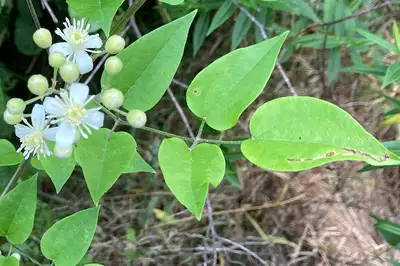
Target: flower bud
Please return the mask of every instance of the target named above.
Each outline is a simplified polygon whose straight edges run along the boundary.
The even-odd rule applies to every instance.
[[[113,88],[104,91],[101,96],[102,102],[106,108],[110,109],[111,110],[120,108],[122,105],[124,100],[124,96],[122,92],[120,90]]]
[[[143,111],[139,110],[131,110],[127,115],[127,120],[128,122],[132,127],[139,128],[143,127],[146,123],[147,121],[147,117],[145,113]]]
[[[33,75],[29,78],[28,83],[28,89],[34,94],[39,96],[44,94],[48,90],[49,86],[47,79],[42,75],[38,74],[37,75]]]
[[[56,145],[54,147],[54,155],[59,158],[67,158],[71,157],[73,149],[71,144],[71,146],[65,146],[57,145],[57,142]]]
[[[112,54],[116,54],[123,50],[125,46],[125,41],[121,36],[117,35],[112,35],[107,41],[105,45],[105,49],[107,53]]]
[[[16,258],[19,262],[21,259],[21,255],[17,253],[14,253],[10,256]]]
[[[7,109],[10,114],[16,115],[23,114],[24,110],[25,110],[26,106],[25,102],[22,99],[18,98],[11,98],[7,103]]]
[[[6,123],[10,125],[15,125],[22,121],[22,114],[18,114],[16,115],[12,114],[7,110],[6,109],[3,115],[3,118]]]
[[[64,55],[65,54],[63,54],[59,52],[54,52],[50,54],[49,59],[49,65],[54,68],[59,68],[65,63],[66,59]]]
[[[117,57],[116,56],[112,56],[107,59],[105,63],[105,70],[108,74],[112,75],[116,75],[122,71],[123,65],[122,61]]]
[[[33,35],[33,39],[36,45],[37,45],[41,48],[45,49],[49,48],[52,44],[52,36],[49,30],[48,30],[44,28],[39,28]]]
[[[60,74],[62,78],[65,82],[73,82],[77,80],[80,74],[79,69],[77,65],[71,62],[67,62],[61,66],[60,70]]]

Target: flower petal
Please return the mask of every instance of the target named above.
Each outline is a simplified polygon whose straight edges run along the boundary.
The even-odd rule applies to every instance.
[[[33,129],[29,127],[22,124],[19,124],[15,125],[15,133],[18,138],[22,138],[31,133],[34,131]]]
[[[84,42],[84,48],[87,49],[101,48],[103,43],[102,42],[102,41],[98,34],[94,35],[92,35],[86,38],[86,40]]]
[[[54,44],[50,47],[50,53],[57,52],[59,52],[65,55],[66,56],[70,55],[73,51],[70,45],[66,42],[62,42]]]
[[[43,131],[43,135],[45,139],[55,142],[56,140],[56,135],[58,131],[59,127],[51,127],[53,128],[48,128]]]
[[[85,74],[89,72],[93,69],[93,63],[92,59],[88,54],[87,52],[83,50],[78,50],[80,51],[75,51],[75,62],[78,66],[79,70],[81,74]]]
[[[85,102],[88,97],[89,92],[89,88],[87,85],[80,83],[73,83],[70,87],[70,99],[73,105],[74,104],[79,104],[83,106]]]
[[[44,129],[45,123],[45,111],[44,106],[36,103],[32,111],[31,117],[32,125],[37,131],[41,131]]]
[[[82,122],[82,123],[87,125],[95,129],[99,129],[99,128],[103,127],[104,121],[104,113],[100,112],[101,111],[94,110],[90,109],[92,110],[88,110],[86,115]]]
[[[43,103],[43,105],[45,109],[46,112],[52,115],[54,115],[58,117],[63,116],[65,112],[65,107],[60,100],[55,99],[57,98],[51,97],[46,97]]]
[[[56,145],[58,145],[61,147],[65,147],[70,146],[74,143],[76,135],[76,128],[68,122],[65,121],[61,123],[56,133],[56,137],[55,142],[56,140]]]

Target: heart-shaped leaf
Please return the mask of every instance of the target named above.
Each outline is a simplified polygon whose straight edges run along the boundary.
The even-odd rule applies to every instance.
[[[0,236],[6,236],[9,242],[15,245],[19,245],[26,241],[31,233],[33,228],[37,197],[37,174],[31,178],[21,183],[8,193],[0,201]]]
[[[191,83],[187,91],[187,101],[189,109],[196,115],[204,119],[210,127],[219,130],[226,130],[234,126],[237,122],[241,114],[258,96],[264,88],[271,74],[281,47],[288,33],[288,31],[276,37],[246,48],[236,50],[226,55],[214,62],[198,74]]]
[[[0,255],[0,266],[18,266],[20,265],[18,260],[17,258],[13,256],[5,257]]]
[[[334,161],[355,160],[364,161],[374,165],[391,165],[400,163],[400,158],[388,150],[371,135],[347,113],[338,107],[325,101],[309,97],[284,97],[266,103],[257,110],[251,119],[250,128],[252,138],[242,143],[241,149],[246,158],[255,164],[266,169],[278,171],[298,171],[313,168]]]
[[[160,167],[164,175],[165,182],[178,200],[192,213],[200,220],[208,190],[209,184],[216,188],[222,180],[225,172],[225,160],[222,151],[217,145],[204,143],[190,149],[183,140],[177,138],[163,139],[159,152],[159,159]]]
[[[82,168],[91,196],[95,204],[97,205],[104,193],[108,191],[133,160],[136,152],[136,143],[132,136],[125,132],[112,133],[109,129],[104,128],[94,132],[88,139],[82,139],[79,141],[75,150],[75,159]]]
[[[128,165],[128,166],[124,171],[124,173],[134,173],[141,172],[156,173],[156,171],[141,157],[139,153],[136,152],[133,159],[132,163]]]
[[[66,266],[77,265],[84,256],[89,248],[96,230],[97,223],[99,212],[99,206],[81,211],[64,218],[56,223],[49,229],[45,233],[42,238],[40,244],[43,255],[54,262],[56,266]]]
[[[110,87],[117,88],[125,94],[124,107],[129,110],[136,109],[146,111],[154,107],[161,98],[170,84],[182,58],[187,37],[190,26],[196,14],[196,10],[189,14],[165,25],[145,35],[136,41],[117,55],[122,61],[124,66],[122,71],[111,79],[111,83],[107,85],[108,79],[108,74],[104,71],[102,77],[102,87]]]
[[[15,165],[21,163],[24,159],[22,154],[21,153],[17,153],[13,144],[8,141],[4,139],[0,139],[0,166],[6,166]]]

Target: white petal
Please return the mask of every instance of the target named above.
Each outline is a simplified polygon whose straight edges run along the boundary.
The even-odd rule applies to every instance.
[[[76,128],[73,126],[68,122],[65,121],[61,123],[56,133],[56,145],[58,145],[61,147],[65,147],[70,146],[74,143],[76,135]]]
[[[70,87],[70,99],[73,104],[77,104],[84,105],[85,102],[88,97],[89,92],[89,88],[87,85],[80,83],[73,83]]]
[[[33,109],[31,118],[32,124],[35,129],[39,131],[42,131],[45,125],[45,110],[43,106],[44,105],[36,104],[35,105]]]
[[[53,97],[46,97],[43,103],[43,105],[47,113],[54,115],[59,117],[64,115],[65,111],[65,106],[58,100]]]
[[[54,128],[49,128],[44,130],[43,133],[44,138],[51,141],[55,142],[56,140],[56,135],[59,128],[57,127],[52,127]]]
[[[50,47],[50,53],[57,52],[59,52],[65,55],[66,56],[70,55],[73,51],[70,45],[66,42],[62,42],[54,44]]]
[[[102,46],[102,41],[98,34],[94,35],[92,35],[86,38],[86,40],[84,42],[84,48],[87,49],[101,48]]]
[[[82,123],[87,125],[95,129],[99,129],[99,128],[103,127],[104,119],[104,113],[101,112],[96,110],[88,110],[86,117],[83,119]]]
[[[15,133],[18,138],[22,138],[29,134],[33,132],[33,129],[28,127],[29,126],[26,126],[22,124],[19,124],[15,125]]]
[[[75,52],[75,63],[77,64],[81,74],[85,74],[89,72],[93,69],[93,63],[92,59],[88,54],[87,52],[83,50],[80,50]]]

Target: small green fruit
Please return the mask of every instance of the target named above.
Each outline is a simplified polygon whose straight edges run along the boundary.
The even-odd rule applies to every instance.
[[[10,125],[15,125],[22,121],[22,114],[15,115],[10,113],[8,110],[6,110],[3,115],[3,118],[6,123]]]
[[[24,110],[25,110],[26,106],[25,102],[22,99],[18,98],[11,98],[7,103],[7,108],[8,112],[14,115],[18,115],[23,114]]]
[[[61,66],[60,71],[60,75],[62,79],[66,82],[73,82],[77,80],[80,74],[79,69],[77,65],[71,62],[67,62]]]
[[[32,75],[28,80],[28,89],[34,94],[39,96],[45,94],[47,91],[49,87],[49,85],[47,79],[42,75],[38,74],[36,75]]]
[[[105,49],[107,53],[112,54],[116,54],[123,50],[125,46],[125,41],[121,36],[117,35],[112,35],[107,41],[105,45]]]
[[[105,63],[105,70],[108,74],[112,75],[116,75],[122,71],[123,65],[122,61],[117,57],[115,56],[111,56],[113,57],[108,58]]]
[[[33,35],[33,39],[36,45],[37,45],[41,48],[45,49],[49,48],[52,44],[52,36],[49,30],[48,30],[44,28],[39,28]]]
[[[59,68],[65,63],[66,59],[64,55],[65,54],[63,54],[59,52],[54,52],[50,54],[49,59],[49,65],[53,67],[58,69]]]
[[[124,96],[122,92],[120,90],[113,88],[104,91],[101,96],[103,105],[107,108],[111,110],[120,108],[122,105],[124,100]]]
[[[145,113],[143,111],[139,110],[130,110],[127,116],[127,120],[128,122],[132,127],[139,128],[143,127],[146,123],[147,121],[147,117]]]

